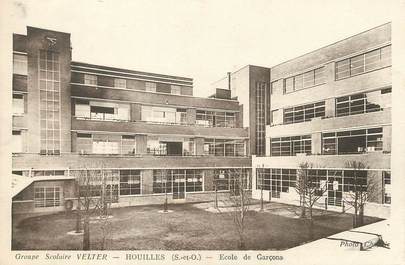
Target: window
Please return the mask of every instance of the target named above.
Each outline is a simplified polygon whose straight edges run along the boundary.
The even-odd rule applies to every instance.
[[[114,87],[117,88],[125,88],[127,87],[126,83],[126,79],[116,78],[114,80]]]
[[[46,176],[65,176],[65,171],[63,170],[33,170],[32,172],[32,176],[35,177],[41,176],[39,177]]]
[[[13,54],[13,74],[27,75],[27,55],[19,54]]]
[[[120,149],[121,141],[121,137],[117,135],[110,135],[94,134],[93,137],[92,153],[97,154],[120,154],[121,150]]]
[[[176,110],[175,123],[178,124],[187,124],[187,110],[185,109],[177,108]]]
[[[89,85],[96,86],[97,84],[97,76],[95,75],[85,74],[84,77],[84,83],[85,85]]]
[[[284,90],[285,95],[286,93],[290,93],[294,91],[294,77],[290,77],[290,78],[285,79]]]
[[[296,186],[297,174],[297,170],[295,169],[263,168],[256,168],[256,189],[261,190],[261,189],[271,191],[271,197],[280,198],[280,192],[284,192],[288,193],[290,188],[294,188]]]
[[[172,193],[173,179],[171,172],[171,170],[153,170],[153,193]]]
[[[323,154],[327,155],[344,154],[353,154],[366,152],[381,151],[383,143],[382,140],[382,127],[378,128],[364,129],[350,131],[346,131],[327,133],[322,133],[322,138]]]
[[[19,153],[23,152],[23,143],[22,138],[21,131],[12,130],[12,153]]]
[[[219,190],[217,191],[229,190],[234,193],[238,191],[239,185],[243,185],[243,189],[249,189],[251,181],[251,175],[249,169],[241,168],[235,168],[231,169],[214,169],[214,189]]]
[[[24,98],[23,94],[13,94],[13,98],[12,107],[13,114],[17,115],[21,115],[25,113],[24,109]]]
[[[81,154],[90,154],[92,153],[93,145],[92,135],[91,134],[79,133],[77,135],[77,143],[76,141],[77,147],[77,151]]]
[[[49,207],[55,207],[60,206],[60,199],[61,191],[60,187],[35,187],[34,194],[34,207],[36,208]]]
[[[311,135],[304,135],[302,136],[285,137],[277,138],[270,138],[271,149],[270,156],[293,156],[300,153],[304,153],[310,155],[311,153]]]
[[[387,89],[386,89],[365,93],[361,93],[342,97],[336,98],[336,116],[345,116],[365,113],[379,111],[386,107],[391,107],[391,98],[388,91],[386,94]]]
[[[264,82],[256,82],[256,99],[255,103],[256,121],[255,129],[256,139],[255,154],[258,156],[264,156],[265,154],[265,128],[266,122],[265,117],[266,113],[265,108],[265,104],[267,84]]]
[[[108,202],[118,202],[118,196],[120,180],[120,174],[119,170],[103,169],[104,170],[96,169],[83,171],[75,170],[71,170],[71,175],[78,176],[78,182],[80,186],[80,196],[84,197],[87,196],[94,197],[98,197],[102,194],[104,189],[105,195],[105,200]]]
[[[88,100],[85,100],[75,99],[75,117],[84,118],[89,118],[91,117],[90,112],[91,114],[90,108],[90,104]]]
[[[282,110],[278,109],[276,110],[271,111],[271,125],[278,125],[283,123],[282,116]]]
[[[141,194],[141,171],[139,170],[120,170],[120,195],[134,195]]]
[[[156,92],[156,83],[149,82],[145,82],[145,90],[149,92]]]
[[[93,120],[119,121],[129,121],[130,119],[129,108],[130,110],[129,104],[120,104],[109,102],[96,101],[92,101],[76,99],[75,102],[75,116],[79,118],[83,118],[87,119],[89,118]]]
[[[195,192],[202,191],[203,189],[203,174],[202,170],[201,170],[187,169],[189,170],[185,170],[186,180],[186,192]]]
[[[127,155],[132,156],[136,154],[136,144],[135,135],[114,135],[98,134],[78,133],[76,143],[76,150],[81,154],[116,154]]]
[[[232,128],[236,127],[236,114],[231,112],[219,112],[215,111],[197,110],[196,113],[196,124],[199,125],[207,127],[228,127]]]
[[[389,45],[384,47],[367,52],[359,55],[336,62],[335,67],[336,76],[336,80],[342,79],[378,69],[391,65],[391,45]]]
[[[176,85],[171,85],[171,94],[178,95],[182,94],[181,93],[181,87]]]
[[[186,109],[177,108],[163,107],[146,106],[142,106],[141,111],[141,120],[144,121],[153,123],[176,124],[186,124],[187,122],[187,116]]]
[[[40,50],[39,55],[39,79],[40,117],[40,153],[50,155],[59,155],[61,146],[60,115],[61,117],[60,106],[60,75],[59,54],[54,52],[44,50]]]
[[[204,142],[204,155],[227,156],[245,156],[245,144],[244,140],[228,139],[205,139]]]
[[[136,146],[135,135],[122,135],[121,145],[122,147],[122,152],[120,152],[124,155],[135,155],[136,151]]]
[[[284,124],[298,123],[300,122],[309,121],[317,117],[325,117],[325,102],[323,101],[321,102],[313,103],[305,105],[298,106],[284,109],[284,114],[283,118]]]
[[[311,185],[318,190],[319,195],[325,196],[328,205],[342,206],[343,192],[360,191],[367,191],[367,170],[337,170],[315,169],[312,168],[307,170],[307,177],[310,181]],[[256,168],[256,189],[259,190],[261,189],[271,191],[271,197],[279,198],[281,193],[289,192],[289,188],[296,188],[296,183],[300,177],[300,170],[294,169],[266,168]],[[323,204],[323,199],[318,201]]]
[[[383,202],[386,204],[391,204],[391,172],[387,171],[383,171],[383,177],[384,197]]]
[[[320,67],[313,70],[305,72],[305,73],[297,75],[287,78],[284,79],[284,92],[285,94],[300,90],[325,83],[324,68],[325,67]]]

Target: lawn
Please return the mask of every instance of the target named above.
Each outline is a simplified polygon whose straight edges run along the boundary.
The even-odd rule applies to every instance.
[[[231,216],[226,213],[213,213],[191,204],[169,205],[173,212],[167,213],[158,213],[162,206],[141,206],[111,209],[113,218],[109,219],[109,238],[106,245],[106,249],[115,250],[236,250],[238,245],[238,236]],[[272,209],[264,212],[251,211],[248,213],[246,231],[247,239],[245,243],[247,249],[256,250],[280,250],[289,248],[352,228],[352,215],[317,211],[315,216],[313,238],[309,237],[307,221],[300,219],[272,213]],[[82,246],[82,236],[68,235],[67,232],[74,230],[76,221],[74,213],[58,213],[49,215],[23,218],[13,218],[12,245],[12,250],[80,250]],[[91,239],[91,249],[101,249],[102,244],[101,227],[98,221],[92,221],[90,235]],[[276,203],[271,203],[272,207],[279,209],[290,209],[294,207]],[[365,224],[376,222],[380,219],[365,216]]]

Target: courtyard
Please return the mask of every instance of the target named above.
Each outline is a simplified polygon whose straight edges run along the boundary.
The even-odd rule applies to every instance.
[[[91,249],[103,249],[116,250],[236,250],[238,246],[238,234],[231,214],[224,211],[213,211],[213,202],[208,203],[188,204],[179,204],[169,205],[170,213],[161,213],[162,205],[138,206],[119,208],[114,208],[109,211],[114,216],[103,223],[92,217],[90,228],[90,235]],[[312,238],[309,232],[308,220],[297,218],[298,207],[274,202],[265,205],[265,211],[260,211],[258,202],[250,206],[251,210],[247,213],[245,233],[246,237],[245,245],[248,250],[283,250],[338,233],[352,228],[352,215],[320,210],[315,210]],[[67,234],[75,229],[76,217],[74,212],[66,213],[62,212],[53,214],[38,216],[13,216],[12,250],[78,250],[82,249],[83,236]],[[365,217],[365,225],[382,220],[374,217]]]

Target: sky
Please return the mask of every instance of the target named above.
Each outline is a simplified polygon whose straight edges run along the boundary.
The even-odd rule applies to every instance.
[[[10,25],[14,33],[26,34],[26,25],[71,33],[73,52],[73,60],[135,70],[189,77],[194,78],[194,95],[204,97],[214,93],[212,83],[226,76],[227,71],[234,71],[248,64],[270,67],[308,52],[392,20],[392,14],[395,10],[395,1],[349,0],[332,1],[322,0],[291,1],[287,0],[249,1],[236,0],[230,1],[191,0],[165,1],[84,0],[51,0],[31,1],[11,0]]]

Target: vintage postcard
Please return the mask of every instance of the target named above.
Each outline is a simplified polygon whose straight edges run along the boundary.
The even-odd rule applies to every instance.
[[[403,28],[404,18],[396,13],[405,5],[400,1],[121,1],[103,0],[79,1],[56,0],[38,1],[0,1],[3,56],[1,94],[2,130],[2,228],[6,237],[1,249],[0,264],[318,264],[400,264],[404,263],[403,184],[404,145],[401,138],[404,127],[404,78],[399,68],[405,63]]]

